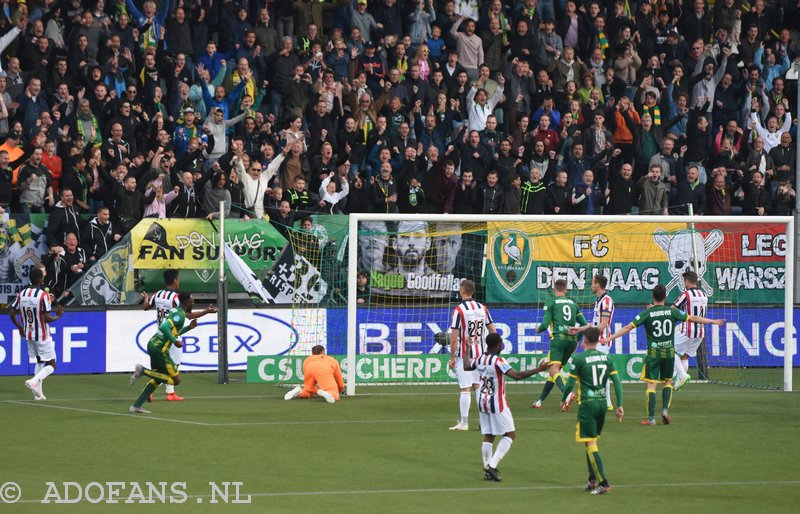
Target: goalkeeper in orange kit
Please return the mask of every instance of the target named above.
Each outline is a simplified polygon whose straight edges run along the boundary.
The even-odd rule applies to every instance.
[[[309,398],[316,394],[323,398],[330,404],[340,399],[340,392],[344,392],[344,384],[340,367],[338,361],[332,357],[326,355],[324,346],[317,345],[312,348],[312,355],[306,358],[303,364],[304,385],[295,387],[284,396],[284,400],[290,400],[298,396],[302,398]]]

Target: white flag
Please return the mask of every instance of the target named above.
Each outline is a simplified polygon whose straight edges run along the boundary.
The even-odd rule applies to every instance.
[[[224,249],[225,259],[231,272],[236,279],[251,296],[260,297],[263,302],[272,304],[276,302],[265,288],[263,284],[235,251],[233,251],[228,243],[224,243]]]

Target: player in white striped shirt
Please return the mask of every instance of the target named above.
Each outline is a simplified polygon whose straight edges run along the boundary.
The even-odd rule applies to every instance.
[[[30,273],[31,286],[20,291],[12,303],[11,320],[27,343],[29,359],[35,356],[36,360],[35,375],[30,379],[25,381],[25,386],[32,391],[36,400],[46,400],[42,387],[42,382],[55,371],[56,365],[55,345],[50,333],[49,324],[59,319],[63,314],[63,307],[58,306],[55,317],[50,314],[51,306],[50,294],[43,289],[44,272],[39,268],[33,268]],[[19,313],[20,319],[16,318]]]
[[[586,325],[575,330],[575,333],[580,332],[591,326],[598,328],[601,334],[601,343],[596,346],[596,350],[605,354],[609,354],[611,349],[611,342],[607,340],[613,332],[612,327],[612,322],[615,309],[615,304],[612,298],[608,294],[606,289],[608,280],[603,274],[598,274],[593,277],[591,284],[591,289],[597,298],[594,304],[592,321],[591,325]],[[606,384],[606,392],[607,408],[610,412],[614,410],[611,400],[611,384],[609,380]]]
[[[692,378],[688,373],[689,357],[696,357],[699,346],[703,343],[705,334],[703,325],[687,321],[681,323],[675,335],[675,365],[674,370],[675,382],[674,391],[680,390]],[[708,299],[704,291],[698,287],[699,283],[697,274],[692,271],[686,271],[683,275],[685,289],[674,303],[675,307],[690,315],[701,317],[705,317],[708,304]]]
[[[449,368],[455,370],[460,388],[460,421],[449,430],[467,431],[468,427],[469,412],[471,403],[471,392],[478,388],[479,377],[475,371],[465,371],[463,363],[484,353],[485,340],[487,333],[496,333],[492,318],[487,308],[482,304],[474,300],[475,283],[470,280],[463,280],[460,287],[460,294],[462,301],[452,312],[450,326],[451,339],[450,344],[451,356],[449,362]]]
[[[180,306],[179,295],[179,271],[169,269],[164,271],[163,277],[164,277],[165,288],[155,293],[149,297],[144,291],[144,310],[156,309],[157,318],[156,323],[156,327],[160,326],[171,309]],[[181,401],[185,398],[175,393],[175,385],[166,384],[166,401]],[[170,349],[170,356],[177,367],[180,365],[182,358],[182,349],[174,345]],[[202,311],[186,313],[186,318],[192,320],[217,311],[216,307],[211,307]]]
[[[478,405],[481,431],[483,435],[482,452],[485,480],[502,481],[497,468],[499,463],[510,449],[515,437],[515,427],[513,418],[505,396],[505,375],[517,381],[529,377],[548,369],[547,362],[543,359],[538,368],[519,372],[513,369],[500,355],[503,345],[502,337],[494,332],[486,337],[486,352],[463,362],[463,371],[470,373],[478,373],[480,385],[476,398]],[[503,436],[494,450],[493,448],[494,438],[499,435]]]

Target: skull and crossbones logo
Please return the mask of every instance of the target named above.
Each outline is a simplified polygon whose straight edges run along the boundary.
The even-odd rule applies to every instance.
[[[707,258],[724,242],[724,234],[719,230],[711,230],[705,238],[699,233],[688,230],[681,230],[673,233],[669,233],[662,229],[657,229],[654,234],[654,240],[667,255],[669,259],[669,271],[672,277],[666,288],[668,293],[677,286],[682,291],[684,290],[683,273],[693,271],[697,274],[701,287],[708,297],[712,296],[713,291],[704,279]],[[693,254],[693,240],[694,242],[694,249],[697,253],[697,265],[695,270],[695,260]]]

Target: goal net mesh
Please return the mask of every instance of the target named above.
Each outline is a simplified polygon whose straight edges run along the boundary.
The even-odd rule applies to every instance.
[[[514,367],[530,368],[548,355],[549,333],[537,333],[544,303],[552,297],[554,280],[567,280],[569,296],[579,304],[585,317],[591,322],[595,297],[590,289],[592,276],[603,273],[608,279],[608,293],[617,303],[612,325],[615,332],[627,324],[651,301],[652,288],[661,283],[668,288],[667,303],[673,303],[684,288],[682,272],[696,270],[709,303],[706,317],[726,319],[724,327],[708,326],[698,356],[690,358],[690,375],[697,380],[779,389],[783,380],[783,279],[786,250],[785,223],[740,224],[675,223],[665,218],[663,223],[590,221],[448,222],[436,221],[359,221],[357,234],[348,239],[357,243],[358,269],[348,270],[342,234],[330,249],[325,243],[308,261],[319,270],[326,289],[312,306],[308,298],[296,297],[292,319],[300,340],[292,353],[305,356],[313,344],[325,344],[330,355],[347,354],[347,287],[357,287],[355,349],[356,383],[454,383],[455,375],[447,366],[449,358],[448,331],[452,309],[460,302],[458,288],[464,278],[477,283],[475,299],[486,304],[505,343],[504,353]],[[625,380],[638,380],[646,347],[643,328],[614,341],[612,351]],[[296,255],[310,255],[300,230],[291,238]],[[295,290],[309,290],[300,283]],[[545,380],[541,375],[530,380]]]

